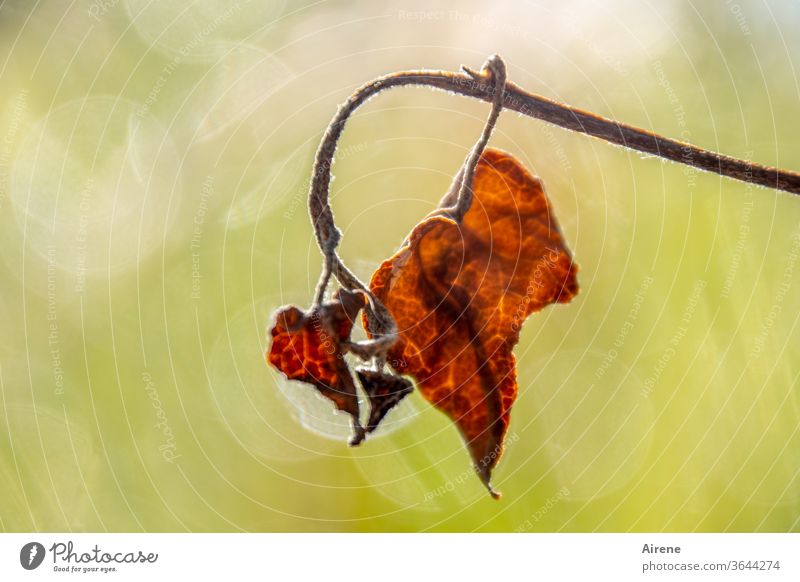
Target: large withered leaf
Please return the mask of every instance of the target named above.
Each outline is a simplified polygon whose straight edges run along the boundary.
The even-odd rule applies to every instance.
[[[509,413],[518,392],[513,347],[518,341],[520,327],[528,315],[554,302],[569,302],[578,291],[576,269],[541,185],[512,155],[488,148],[481,157],[473,179],[474,200],[459,224],[442,211],[434,213],[415,227],[402,248],[372,275],[371,290],[388,308],[398,324],[399,339],[388,355],[398,372],[414,376],[424,397],[455,421],[467,443],[477,472],[493,496],[497,496],[490,484],[491,473],[501,455],[509,424]],[[442,209],[454,206],[459,178],[450,194],[442,200]]]
[[[365,305],[366,297],[362,292],[351,292],[341,288],[330,302],[323,303],[306,312],[294,306],[283,307],[276,313],[274,326],[271,330],[272,342],[267,355],[268,362],[291,379],[310,383],[324,396],[332,401],[338,409],[349,413],[352,417],[354,432],[351,444],[358,444],[364,437],[364,429],[360,426],[358,398],[354,381],[348,365],[344,358],[343,344],[349,340],[354,321],[360,309]]]

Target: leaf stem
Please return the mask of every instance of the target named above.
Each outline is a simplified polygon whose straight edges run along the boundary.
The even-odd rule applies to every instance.
[[[472,186],[475,172],[478,162],[486,147],[499,117],[502,107],[506,77],[506,67],[502,59],[497,55],[491,55],[480,73],[475,73],[468,69],[464,71],[476,78],[486,75],[491,75],[494,93],[491,112],[480,137],[469,153],[461,173],[461,183],[455,205],[447,210],[455,221],[460,222],[470,207],[473,199],[473,191]]]

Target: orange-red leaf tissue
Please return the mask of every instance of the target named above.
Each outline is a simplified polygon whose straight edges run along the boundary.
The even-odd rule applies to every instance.
[[[568,302],[578,293],[576,271],[540,181],[529,174],[514,157],[498,150],[487,149],[479,161],[473,181],[474,200],[460,224],[446,217],[446,212],[436,212],[415,227],[404,246],[395,255],[383,263],[372,277],[371,290],[383,301],[398,323],[399,340],[389,353],[399,372],[414,377],[423,396],[456,423],[467,443],[478,474],[491,491],[490,476],[501,455],[509,423],[509,413],[518,392],[513,347],[517,343],[522,322],[530,314],[554,302]],[[442,202],[442,209],[451,206],[459,185],[458,179],[450,193]]]

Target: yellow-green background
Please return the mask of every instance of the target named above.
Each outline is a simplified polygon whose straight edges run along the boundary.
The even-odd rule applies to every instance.
[[[347,421],[305,386],[287,384],[262,361],[270,312],[283,303],[309,304],[320,264],[304,205],[314,148],[336,108],[361,82],[399,69],[477,67],[494,51],[506,57],[510,79],[528,89],[619,120],[758,162],[800,170],[800,4],[787,1],[371,2],[77,0],[0,1],[0,478],[0,530],[215,531],[800,531],[800,348],[800,199],[655,160],[507,112],[492,139],[543,178],[580,269],[581,295],[570,304],[551,307],[527,321],[517,351],[521,393],[513,412],[509,446],[494,478],[504,500],[493,502],[478,483],[454,426],[416,394],[387,418],[386,427],[354,451],[346,446]],[[345,131],[332,190],[337,221],[344,233],[342,256],[365,278],[439,198],[483,126],[487,104],[412,87],[381,95],[358,112]]]

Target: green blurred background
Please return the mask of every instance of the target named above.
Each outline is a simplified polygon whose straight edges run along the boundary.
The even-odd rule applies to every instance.
[[[494,478],[504,500],[491,500],[473,473],[456,428],[416,393],[387,418],[385,427],[357,449],[347,449],[348,421],[306,386],[287,384],[262,361],[271,311],[285,302],[308,306],[321,264],[304,206],[313,152],[336,107],[363,81],[401,69],[477,67],[494,51],[506,58],[510,79],[533,92],[731,155],[800,170],[800,4],[792,1],[642,3],[634,0],[554,2],[359,2],[79,0],[75,2],[6,0],[0,4],[0,322],[0,529],[7,531],[800,531],[800,332],[800,199],[652,159],[506,112],[491,143],[513,153],[543,179],[580,268],[581,295],[571,304],[552,307],[528,320],[517,348],[521,395],[513,411],[509,446]],[[488,105],[425,89],[408,88],[382,94],[357,112],[343,135],[332,194],[346,262],[365,279],[439,199],[482,128]]]

